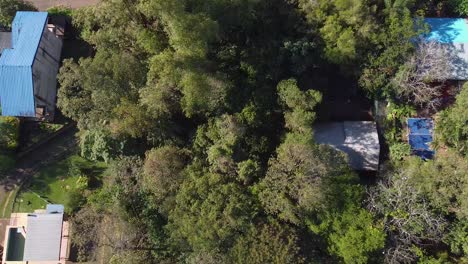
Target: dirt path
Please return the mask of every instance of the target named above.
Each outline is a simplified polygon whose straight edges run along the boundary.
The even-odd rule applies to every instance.
[[[29,2],[33,3],[38,9],[42,11],[47,9],[51,7],[60,5],[69,7],[73,8],[77,8],[96,4],[100,0],[29,0]]]
[[[76,149],[77,143],[75,136],[77,131],[76,127],[71,127],[62,133],[63,134],[58,135],[47,143],[39,147],[33,151],[20,158],[17,162],[16,168],[0,180],[0,201],[4,201],[7,199],[12,199],[11,195],[20,184],[26,179],[33,176],[40,169],[62,158]],[[4,208],[0,208],[1,212],[5,212],[9,203],[5,201],[4,206]]]

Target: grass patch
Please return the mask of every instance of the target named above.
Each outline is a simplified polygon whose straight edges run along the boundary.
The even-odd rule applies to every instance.
[[[56,124],[50,123],[45,123],[32,122],[28,123],[25,123],[23,127],[24,127],[24,141],[22,144],[22,149],[26,149],[39,142],[49,137],[53,134],[58,131],[66,125],[66,123],[60,123]]]
[[[20,122],[18,118],[10,117],[4,117],[0,116],[0,176],[1,176],[8,171],[14,167],[15,163],[15,151],[18,146],[19,142],[19,138]],[[0,111],[1,114],[1,108]]]
[[[102,174],[106,167],[105,163],[97,163],[82,158],[76,155],[73,155],[65,159],[45,168],[35,175],[23,188],[17,198],[15,206],[15,212],[31,212],[35,210],[44,208],[47,203],[61,204],[65,205],[65,210],[70,213],[77,209],[83,196],[87,189],[92,189],[98,187]]]
[[[11,192],[7,194],[5,198],[1,201],[0,206],[0,218],[9,218],[12,212],[13,207],[14,199],[19,189],[18,187],[15,187]]]

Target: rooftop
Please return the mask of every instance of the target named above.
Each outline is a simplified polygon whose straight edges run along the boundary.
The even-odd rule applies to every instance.
[[[444,45],[449,48],[451,55],[452,72],[451,77],[452,80],[468,80],[468,23],[466,19],[460,18],[427,18],[423,20],[429,25],[430,32],[425,36],[425,40],[430,41],[436,41],[447,45]]]
[[[63,221],[63,206],[59,205],[48,205],[46,210],[39,210],[34,213],[21,213],[13,214],[8,227],[7,225],[7,235],[5,239],[5,250],[3,263],[7,263],[17,261],[31,263],[43,263],[48,262],[59,263],[66,255],[63,251],[67,251],[67,245],[63,245],[64,241],[68,242],[68,238],[64,237],[68,235],[68,224]]]
[[[35,111],[33,89],[33,79],[32,66],[47,20],[48,12],[25,12],[21,11],[17,12],[12,24],[11,43],[11,48],[3,49],[0,59],[0,104],[2,107],[2,115],[7,116],[24,116],[35,117]],[[0,37],[4,38],[9,36],[3,33]],[[8,42],[8,40],[2,39],[0,42]]]
[[[430,33],[425,38],[429,40],[434,40],[443,43],[468,43],[468,27],[467,20],[462,18],[426,18],[424,21],[429,25],[430,29]]]
[[[351,167],[356,170],[367,171],[377,171],[379,166],[380,146],[375,122],[369,121],[346,121],[344,122],[338,122],[317,124],[314,129],[314,136],[317,143],[329,145],[338,150],[342,151],[347,154]]]

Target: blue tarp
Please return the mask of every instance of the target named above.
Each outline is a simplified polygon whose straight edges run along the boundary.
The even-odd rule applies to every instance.
[[[428,118],[410,118],[407,120],[409,132],[408,139],[413,154],[419,156],[424,159],[432,159],[435,153],[435,151],[431,149],[431,144],[433,140],[433,120]]]

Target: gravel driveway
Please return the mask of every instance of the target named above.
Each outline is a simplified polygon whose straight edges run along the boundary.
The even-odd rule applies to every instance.
[[[73,8],[77,8],[96,4],[100,0],[30,0],[28,1],[32,3],[40,10],[46,10],[47,8],[59,5],[67,6]]]

